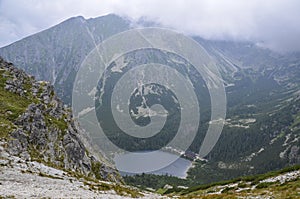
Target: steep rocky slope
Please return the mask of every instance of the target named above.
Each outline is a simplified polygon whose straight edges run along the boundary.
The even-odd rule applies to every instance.
[[[84,144],[82,136],[83,132],[75,126],[75,122],[70,111],[56,96],[52,86],[46,82],[36,82],[33,77],[27,76],[24,71],[17,69],[10,63],[6,62],[0,58],[0,120],[0,135],[2,152],[13,156],[17,156],[26,161],[35,161],[60,169],[64,170],[75,175],[85,175],[94,178],[116,182],[120,181],[120,177],[113,167],[106,164],[100,157],[89,152]]]

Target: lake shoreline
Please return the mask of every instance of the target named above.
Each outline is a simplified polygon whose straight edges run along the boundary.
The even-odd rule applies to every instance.
[[[193,161],[183,157],[181,154],[175,154],[168,151],[155,151],[155,158],[151,161],[142,161],[135,155],[139,153],[117,154],[114,159],[116,167],[119,171],[122,176],[131,175],[136,175],[144,173],[147,174],[164,175],[168,175],[184,179],[188,178],[188,172],[193,166]],[[148,168],[153,166],[153,168],[160,167],[159,160],[165,161],[166,159],[173,160],[171,163],[161,168],[152,170],[150,172],[142,171],[143,167],[144,166]],[[129,167],[134,172],[127,172]],[[147,162],[147,165],[142,165],[145,164]]]

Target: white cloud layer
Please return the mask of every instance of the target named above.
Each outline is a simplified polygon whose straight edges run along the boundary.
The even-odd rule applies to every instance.
[[[242,40],[260,42],[265,46],[278,51],[300,51],[300,0],[253,0],[249,1],[225,0],[125,0],[50,0],[0,0],[0,46],[6,45],[29,35],[50,27],[70,17],[80,15],[86,18],[101,16],[110,13],[114,13],[132,18],[136,20],[142,17],[152,20],[185,33],[200,36],[209,39],[232,40]]]

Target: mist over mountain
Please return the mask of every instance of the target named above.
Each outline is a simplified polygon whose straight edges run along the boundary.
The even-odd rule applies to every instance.
[[[300,50],[299,45],[300,24],[299,20],[300,16],[298,9],[300,5],[298,0],[266,0],[263,2],[256,0],[247,3],[230,0],[221,1],[215,0],[187,1],[177,0],[167,0],[163,1],[157,0],[130,0],[125,2],[121,0],[109,1],[104,1],[90,0],[86,3],[79,0],[71,1],[64,1],[54,0],[50,2],[37,2],[32,0],[24,2],[17,0],[2,0],[0,3],[0,47],[4,46],[57,24],[71,17],[80,15],[86,18],[92,18],[113,13],[130,19],[136,21],[143,19],[161,24],[165,27],[171,28],[189,35],[198,36],[208,39],[235,41],[251,41],[267,48],[281,52],[291,52]]]

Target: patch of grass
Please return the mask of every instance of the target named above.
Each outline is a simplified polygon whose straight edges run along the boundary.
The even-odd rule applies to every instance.
[[[2,118],[0,121],[0,138],[4,138],[8,139],[8,136],[10,132],[11,132],[15,129],[13,123],[8,120],[6,120]]]
[[[161,194],[165,194],[168,189],[160,188],[156,191],[157,193],[163,195]]]
[[[111,184],[100,182],[99,181],[94,179],[84,178],[86,181],[82,182],[85,184],[83,185],[90,186],[88,187],[92,190],[103,191],[114,190],[118,195],[123,196],[131,196],[129,197],[136,198],[144,196],[136,189],[124,186],[117,184]]]
[[[245,188],[249,186],[248,184],[244,182],[240,182],[238,185],[239,188]]]
[[[291,124],[291,128],[297,127],[300,126],[300,114],[296,114],[298,115],[294,116],[294,121],[292,125]]]
[[[276,137],[280,138],[284,137],[285,133],[286,132],[282,132]]]
[[[228,187],[224,188],[221,192],[222,193],[228,193],[230,191],[234,190],[236,188],[234,187]]]
[[[2,77],[5,72],[4,70],[0,70],[0,138],[7,138],[10,131],[11,132],[14,128],[13,122],[20,116],[18,115],[20,115],[25,112],[26,108],[28,107],[31,102],[30,100],[25,97],[22,97],[17,94],[13,93],[10,92],[4,89],[6,83],[7,77]]]
[[[269,187],[271,185],[275,184],[275,182],[261,182],[263,183],[259,183],[256,187],[257,189],[261,189]]]
[[[184,195],[185,195],[201,190],[206,190],[212,187],[225,185],[240,182],[251,182],[251,185],[255,185],[260,183],[259,182],[267,178],[273,177],[278,175],[293,171],[298,170],[300,170],[300,165],[297,165],[289,167],[276,171],[268,172],[268,173],[250,176],[244,176],[230,180],[226,181],[222,181],[209,184],[200,185],[193,187],[191,187],[183,191],[179,192],[179,194]]]
[[[92,162],[92,171],[95,175],[96,179],[102,179],[102,176],[100,174],[102,164],[99,162]]]
[[[185,194],[199,190],[203,190],[216,186],[222,186],[228,184],[234,183],[240,181],[240,178],[235,179],[231,180],[216,182],[208,184],[200,185],[193,187],[187,189],[182,192],[182,194]]]
[[[54,125],[64,133],[67,129],[68,127],[67,122],[66,122],[62,119],[57,119],[49,115],[45,115],[46,121],[46,125],[49,126]]]
[[[41,163],[45,163],[43,159],[43,155],[40,153],[38,149],[37,149],[32,145],[30,145],[29,148],[29,154],[31,158],[32,161],[36,161]]]
[[[200,191],[187,194],[188,195],[181,196],[181,198],[194,198],[213,199],[217,198],[221,199],[226,198],[247,198],[250,196],[254,198],[292,198],[290,199],[296,198],[300,198],[300,180],[299,178],[295,179],[295,180],[281,184],[278,182],[270,182],[262,183],[258,184],[256,189],[250,189],[246,191],[242,192],[237,192],[233,189],[224,189],[224,191],[220,194],[215,194],[211,191],[209,195],[208,192],[202,191],[201,193]]]

